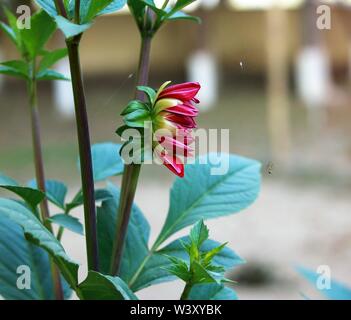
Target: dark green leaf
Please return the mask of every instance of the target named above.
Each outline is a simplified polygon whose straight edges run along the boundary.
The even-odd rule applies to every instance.
[[[85,300],[138,300],[134,294],[123,281],[119,278],[101,274],[93,271],[89,271],[87,279],[79,285],[79,287],[81,294],[81,298]]]
[[[181,259],[175,257],[169,256],[165,256],[170,260],[171,264],[171,265],[167,267],[164,267],[163,269],[175,276],[186,282],[188,282],[191,278],[191,274],[189,270],[189,267],[185,261]]]
[[[135,111],[140,110],[148,111],[148,106],[140,101],[136,100],[133,100],[129,102],[126,108],[122,111],[121,115],[123,116],[131,113]]]
[[[73,232],[77,233],[81,235],[84,235],[83,226],[79,220],[80,219],[71,216],[67,214],[58,214],[51,217],[50,217],[49,221],[69,230]]]
[[[5,189],[14,193],[20,197],[29,205],[33,212],[36,212],[36,208],[39,203],[45,198],[45,194],[39,190],[26,187],[7,185],[0,184],[0,188],[1,188]]]
[[[4,23],[0,21],[0,28],[8,37],[16,46],[17,44],[17,39],[16,34],[11,28],[11,27]]]
[[[53,34],[56,29],[55,23],[49,15],[45,11],[41,10],[33,15],[31,19],[31,29],[21,29],[21,36],[27,50],[31,58],[36,57],[43,48],[47,42]]]
[[[140,0],[143,2],[149,7],[160,17],[161,17],[167,13],[163,10],[157,7],[154,1],[152,0]]]
[[[73,23],[65,18],[61,16],[57,16],[56,15],[55,20],[59,28],[64,34],[66,38],[70,38],[80,34],[82,33],[91,27],[91,24],[89,23],[84,24],[80,25]]]
[[[171,10],[169,15],[171,16],[172,15],[176,12],[177,12],[181,10],[192,3],[196,1],[197,0],[177,0],[176,4],[174,6]]]
[[[124,165],[119,153],[121,145],[113,143],[108,142],[106,143],[102,143],[96,144],[92,146],[92,156],[94,176],[94,182],[102,181],[108,178],[113,176],[120,175],[123,171]]]
[[[31,244],[25,239],[22,228],[8,219],[0,215],[0,246],[1,250],[0,261],[0,296],[8,300],[54,300],[52,280],[48,255],[44,250]],[[30,276],[31,284],[30,289],[20,290],[17,286],[17,281],[21,274],[17,272],[17,268],[21,266],[28,266],[31,272]],[[69,299],[72,290],[68,287],[67,282],[62,279],[65,296],[66,299]]]
[[[218,280],[207,270],[199,263],[196,261],[195,260],[192,264],[193,271],[193,275],[192,279],[193,283],[197,284],[204,283],[216,283],[220,284],[220,281]]]
[[[45,184],[46,194],[47,198],[53,203],[60,208],[64,210],[65,208],[65,199],[67,192],[67,187],[61,182],[53,180],[46,180]],[[29,188],[30,187],[32,188],[39,189],[35,180],[33,180],[28,183]]]
[[[52,51],[48,51],[44,52],[42,59],[39,66],[39,71],[43,71],[51,67],[57,62],[62,59],[67,55],[67,49],[65,48],[61,49],[59,49]]]
[[[145,110],[139,109],[125,115],[123,119],[124,119],[125,124],[131,127],[144,127],[144,125],[145,121],[150,120],[150,114],[148,110]]]
[[[36,79],[40,81],[43,80],[59,80],[70,81],[70,79],[65,76],[57,71],[47,69],[42,71],[37,74]]]
[[[71,260],[65,252],[62,246],[57,240],[43,225],[27,208],[14,200],[4,199],[0,199],[0,214],[14,222],[23,228],[25,234],[27,239],[28,240],[47,251],[52,257],[62,273],[67,282],[74,288],[76,287],[78,280],[78,264]]]
[[[12,76],[19,77],[24,79],[28,79],[29,77],[29,72],[27,63],[21,60],[12,60],[14,61],[9,61],[0,63],[0,73],[5,74]]]
[[[104,189],[96,189],[95,192],[95,201],[98,202],[107,200],[113,198],[112,194],[108,190]],[[81,189],[76,195],[72,201],[71,203],[67,204],[66,208],[68,212],[69,211],[83,204],[83,195]]]
[[[214,257],[212,261],[214,265],[221,266],[228,270],[238,265],[245,263],[245,261],[237,255],[234,251],[227,247],[225,247]],[[162,249],[157,252],[160,254],[175,256],[187,261],[189,259],[188,255],[184,249],[184,245],[189,245],[191,240],[187,236],[176,240],[172,242]],[[219,246],[221,244],[212,240],[206,240],[200,248],[200,252],[210,252]]]
[[[5,7],[4,6],[4,11],[8,21],[9,25],[9,26],[12,30],[14,35],[13,39],[17,39],[15,43],[20,53],[23,55],[26,53],[22,42],[21,30],[18,29],[17,24],[17,17],[10,11]]]
[[[50,16],[55,17],[58,15],[55,5],[53,0],[35,0],[41,8],[43,8]]]
[[[80,23],[84,23],[91,22],[99,12],[103,10],[111,1],[112,0],[102,0],[98,1],[88,0],[81,0],[80,3]]]
[[[194,21],[198,23],[201,23],[201,19],[198,17],[190,15],[181,11],[177,11],[179,12],[176,12],[166,18],[168,20],[189,20]]]
[[[4,175],[5,174],[0,173],[0,185],[13,186],[19,186],[19,183],[13,179],[9,177]]]
[[[184,244],[190,244],[190,240],[189,237],[184,237],[174,241],[170,244],[158,251],[148,256],[146,249],[143,254],[138,255],[138,261],[141,257],[146,261],[144,267],[140,270],[136,269],[137,273],[132,267],[129,271],[128,279],[130,279],[128,282],[134,292],[155,284],[174,280],[175,278],[167,272],[167,268],[171,267],[171,261],[166,257],[171,256],[176,257],[189,263],[189,257],[184,248]],[[230,249],[226,247],[219,254],[215,256],[212,262],[214,265],[223,267],[228,270],[245,262],[237,254]],[[201,251],[209,251],[219,246],[218,242],[211,240],[207,240],[201,247]],[[138,233],[133,234],[134,238],[129,241],[131,241],[130,248],[133,248],[133,239],[139,239]]]
[[[145,86],[139,86],[136,88],[140,91],[144,92],[148,98],[149,101],[151,105],[153,105],[155,101],[156,95],[156,91],[153,89],[149,87]]]
[[[215,283],[211,284],[202,284],[194,285],[191,290],[189,295],[188,300],[237,300],[237,296],[235,292],[231,289],[227,287],[226,287],[222,284],[218,284]]]
[[[148,254],[148,243],[150,231],[150,227],[147,221],[137,206],[133,205],[131,217],[128,228],[128,230],[121,269],[121,278],[128,283],[135,274],[140,266],[143,260]],[[120,192],[116,187],[109,183],[108,185],[108,189],[114,198],[103,202],[101,207],[98,207],[97,212],[97,219],[99,244],[100,262],[102,272],[109,273],[111,263],[112,247],[115,234],[115,230]]]
[[[107,7],[98,13],[98,15],[107,14],[115,12],[123,8],[127,1],[125,0],[113,0]]]
[[[204,242],[204,241],[208,239],[209,235],[209,231],[207,227],[204,223],[202,219],[201,221],[200,221],[194,225],[190,232],[190,238],[192,242],[192,243],[196,245],[196,247],[200,247]]]
[[[244,209],[254,202],[258,195],[260,188],[260,165],[257,161],[233,155],[221,154],[219,159],[217,154],[210,154],[198,158],[195,164],[186,166],[184,179],[177,178],[171,190],[171,200],[170,207],[166,221],[156,243],[159,245],[165,241],[171,235],[187,226],[191,225],[201,219],[209,219],[227,215],[238,212]],[[220,163],[224,166],[221,170],[228,164],[227,170],[224,170],[223,174],[215,175],[213,170],[219,167],[210,164],[216,160],[214,159],[220,160]]]

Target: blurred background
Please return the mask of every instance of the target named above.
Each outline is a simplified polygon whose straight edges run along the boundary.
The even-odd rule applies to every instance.
[[[261,160],[263,167],[263,185],[259,200],[248,209],[236,215],[208,222],[212,238],[228,244],[248,262],[228,275],[239,283],[234,286],[241,299],[303,299],[304,294],[312,298],[320,298],[295,271],[296,265],[302,265],[316,270],[319,265],[330,265],[332,277],[351,286],[351,139],[351,1],[275,0],[197,0],[190,8],[193,14],[202,17],[202,24],[182,21],[167,24],[156,36],[152,47],[151,85],[157,87],[167,80],[179,81],[196,80],[203,85],[198,123],[199,128],[230,128],[230,152]],[[85,77],[92,142],[119,141],[114,131],[121,123],[120,112],[133,95],[134,77],[139,51],[139,35],[133,20],[126,7],[122,12],[97,19],[94,26],[84,36],[81,49],[82,63]],[[71,197],[79,189],[80,179],[76,168],[77,156],[77,141],[70,83],[40,83],[40,104],[47,178],[68,182]],[[0,171],[24,183],[33,177],[29,114],[24,83],[8,77],[0,77]],[[162,226],[168,207],[168,191],[174,178],[165,168],[147,165],[143,168],[136,200],[152,225],[152,242]],[[155,299],[178,298],[182,288],[182,282],[176,282],[170,291],[170,283],[142,290],[140,298]],[[67,250],[76,259],[84,263],[84,242],[82,238],[67,231],[63,239]],[[11,43],[0,32],[0,60],[16,59],[16,53]],[[52,48],[64,47],[64,41],[59,32],[51,42]],[[33,1],[3,1],[15,11],[19,4],[33,4]],[[68,75],[68,65],[66,60],[57,65],[57,69]],[[82,219],[82,211],[74,213]]]

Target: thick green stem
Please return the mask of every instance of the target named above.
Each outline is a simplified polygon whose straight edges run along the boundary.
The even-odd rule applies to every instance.
[[[119,273],[122,259],[126,236],[132,208],[141,167],[141,164],[130,164],[124,166],[124,172],[122,182],[121,193],[117,218],[115,237],[113,247],[111,263],[110,273],[117,276]],[[152,37],[142,37],[137,79],[137,86],[146,86],[148,83],[151,46]],[[135,97],[139,100],[145,99],[144,94],[136,89]]]
[[[35,72],[36,64],[34,60],[32,67],[32,75],[30,80],[28,80],[28,89],[30,108],[31,119],[32,135],[32,141],[34,154],[35,172],[38,189],[45,193],[46,191],[45,181],[44,164],[42,152],[41,134],[40,125],[38,106],[37,99],[37,85]],[[54,293],[56,300],[63,300],[64,298],[60,276],[60,273],[57,267],[50,258],[50,264],[53,282]],[[48,204],[46,197],[40,204],[41,220],[48,230],[53,234],[53,230],[50,222],[47,219],[50,217]]]
[[[86,242],[88,266],[89,270],[99,271],[99,261],[97,235],[96,222],[96,214],[94,186],[90,138],[87,112],[86,109],[86,103],[79,53],[79,46],[81,35],[78,35],[66,41],[68,50],[73,91],[75,106],[75,112],[77,128],[79,149],[81,173],[82,187],[84,202],[85,230],[86,236]]]
[[[186,283],[185,287],[182,293],[180,300],[187,300],[188,298],[193,285],[191,285],[193,284],[189,282],[187,283]]]

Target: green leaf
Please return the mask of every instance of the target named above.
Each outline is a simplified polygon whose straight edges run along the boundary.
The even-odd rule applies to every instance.
[[[57,80],[70,81],[70,79],[65,76],[57,71],[45,69],[46,70],[43,70],[36,75],[36,79],[39,81],[46,80]]]
[[[56,8],[53,0],[35,0],[39,6],[45,10],[51,17],[56,17],[58,14],[56,10]]]
[[[163,269],[177,277],[186,282],[187,282],[191,279],[191,275],[189,271],[189,267],[187,263],[183,260],[175,257],[169,256],[165,256],[170,260],[171,264],[169,267],[164,267]]]
[[[227,247],[225,247],[220,251],[213,258],[212,263],[217,266],[221,266],[228,270],[234,267],[246,262],[234,252],[234,251]],[[189,237],[185,236],[172,242],[165,247],[159,250],[157,253],[160,254],[175,256],[187,261],[190,259],[187,253],[184,249],[184,245],[188,245],[192,242]],[[212,240],[206,240],[200,248],[200,252],[210,252],[221,245],[219,242]]]
[[[212,170],[216,167],[210,163],[219,156],[216,154],[210,154],[198,158],[195,164],[186,166],[184,179],[177,178],[171,190],[171,197],[170,206],[166,221],[160,234],[156,242],[157,247],[176,232],[202,219],[216,218],[238,212],[244,209],[254,202],[258,195],[260,188],[260,165],[257,161],[233,155],[221,154],[219,159],[222,164],[228,164],[228,171],[221,175],[212,175]]]
[[[14,193],[23,199],[30,207],[33,212],[36,212],[36,208],[41,201],[45,198],[45,194],[39,190],[31,188],[18,186],[2,184],[0,184],[0,188],[1,188],[5,189]]]
[[[150,232],[150,226],[138,207],[134,204],[132,208],[131,218],[129,223],[121,269],[121,278],[128,283],[137,271],[144,258],[149,254],[148,243]],[[102,203],[101,207],[98,207],[97,212],[97,222],[101,271],[105,273],[109,273],[111,263],[112,249],[113,241],[115,237],[115,227],[117,219],[117,212],[120,194],[120,190],[110,183],[108,183],[108,189],[113,196],[113,198]]]
[[[7,7],[4,7],[4,11],[8,21],[9,25],[9,26],[12,30],[14,35],[13,39],[17,39],[15,43],[19,51],[22,55],[26,54],[26,51],[23,45],[21,33],[21,30],[18,29],[17,24],[17,18],[12,12],[7,9]]]
[[[0,185],[15,186],[19,186],[19,183],[13,179],[5,175],[0,172]]]
[[[21,60],[12,60],[14,61],[9,61],[0,63],[0,73],[12,76],[19,77],[24,79],[28,79],[29,77],[29,71],[27,63]]]
[[[148,110],[144,110],[140,109],[127,114],[123,117],[125,124],[131,127],[137,127],[141,128],[145,126],[144,125],[145,121],[150,120],[150,114]]]
[[[99,12],[105,8],[111,1],[112,0],[102,0],[98,1],[88,0],[81,0],[80,5],[80,23],[84,23],[91,22]]]
[[[82,191],[80,190],[76,195],[72,201],[70,203],[66,205],[66,209],[67,211],[71,211],[72,209],[84,204],[83,203],[84,201]],[[95,192],[95,201],[98,202],[107,200],[113,198],[112,194],[107,190],[105,189],[96,189]]]
[[[15,223],[0,215],[0,246],[1,250],[0,261],[0,296],[8,300],[54,300],[52,280],[48,255],[44,250],[31,244],[25,239],[22,228]],[[17,268],[21,266],[28,266],[31,272],[30,277],[30,289],[20,290],[16,284],[21,273],[17,273]],[[65,298],[69,299],[72,290],[68,287],[67,282],[62,279]]]
[[[192,242],[193,243],[197,246],[195,247],[200,247],[204,242],[206,240],[209,238],[209,231],[207,227],[204,223],[202,219],[201,221],[200,221],[194,225],[190,232],[190,238]]]
[[[67,39],[83,33],[83,32],[87,30],[91,27],[91,23],[88,23],[79,25],[72,22],[61,16],[56,16],[55,19],[59,29],[61,30]]]
[[[79,220],[79,219],[74,217],[67,214],[58,214],[49,218],[48,220],[60,226],[78,234],[83,235],[84,235],[83,226]]]
[[[133,100],[129,102],[126,108],[122,111],[121,115],[123,116],[131,113],[138,110],[148,110],[148,109],[147,105],[140,101],[136,100]]]
[[[46,180],[45,185],[47,199],[50,201],[58,207],[64,210],[65,208],[65,199],[67,192],[67,187],[61,182],[53,180]],[[28,183],[29,188],[30,187],[35,189],[39,189],[35,180],[33,180]]]
[[[197,284],[202,283],[216,283],[220,284],[220,281],[218,280],[207,270],[199,263],[196,261],[195,260],[192,264],[193,271],[193,275],[192,279],[193,283]]]
[[[170,16],[186,7],[187,6],[196,1],[197,0],[177,0],[176,4],[174,6],[171,10],[169,14]]]
[[[5,199],[0,199],[0,214],[14,222],[23,228],[26,238],[31,242],[47,251],[51,256],[61,271],[63,276],[73,289],[76,287],[78,280],[78,269],[79,267],[77,263],[71,260],[71,258],[67,256],[62,246],[57,240],[43,225],[25,206],[13,200]]]
[[[163,10],[157,7],[154,1],[155,0],[140,0],[143,2],[149,7],[160,17],[161,17],[167,13]]]
[[[102,181],[110,177],[122,174],[124,166],[122,159],[120,156],[120,151],[121,145],[113,143],[108,142],[104,143],[94,144],[92,147],[92,155],[94,180],[94,182]],[[78,163],[79,166],[79,160]]]
[[[199,17],[193,16],[181,11],[179,11],[174,13],[169,16],[167,16],[166,20],[189,20],[194,21],[198,23],[201,23],[201,19]]]
[[[45,51],[42,56],[43,56],[39,66],[39,72],[49,68],[53,66],[57,62],[62,59],[67,55],[67,49],[65,48],[61,49],[59,49],[52,51]]]
[[[125,3],[124,1],[101,0],[100,1],[87,0],[86,2],[82,1],[81,4],[81,8],[83,3],[85,7],[86,8],[81,9],[81,21],[83,23],[92,21],[96,16],[109,12],[112,12],[117,10],[121,8],[122,8]],[[114,6],[109,8],[108,7],[112,4]]]
[[[202,284],[194,285],[191,290],[189,295],[188,300],[237,300],[237,296],[235,292],[231,289],[221,284],[218,284],[215,283],[211,284]]]
[[[31,18],[31,29],[25,29],[21,30],[21,37],[30,56],[32,58],[36,57],[43,48],[53,34],[56,29],[55,23],[49,15],[45,11],[41,10],[33,15]]]
[[[176,279],[166,271],[172,265],[170,261],[167,257],[172,256],[183,260],[189,264],[189,256],[184,248],[184,244],[190,244],[190,240],[189,237],[184,237],[174,241],[165,247],[153,253],[148,256],[146,249],[142,254],[138,255],[138,260],[143,256],[145,264],[141,271],[137,274],[133,268],[128,270],[128,274],[129,284],[134,291],[137,291],[155,284],[171,281]],[[244,262],[237,254],[230,249],[226,247],[216,256],[214,258],[212,262],[214,265],[224,267],[227,271],[235,266],[243,264]],[[208,240],[200,247],[201,251],[209,251],[219,246],[218,242],[212,240]],[[134,239],[138,239],[138,233],[133,234]],[[130,249],[132,247],[133,243],[131,238]]]
[[[331,300],[351,300],[351,288],[346,286],[347,285],[331,279],[330,288],[319,289],[317,285],[320,278],[326,276],[312,270],[302,267],[297,267],[297,271],[307,280],[322,294],[327,298]]]
[[[132,291],[128,288],[127,284],[122,281],[119,277],[114,277],[106,275],[93,271],[89,271],[87,279],[82,283],[78,286],[81,292],[81,298],[85,300],[138,300]]]
[[[203,262],[206,264],[210,263],[214,257],[220,253],[225,247],[227,244],[228,243],[223,243],[225,244],[219,245],[219,246],[212,249],[204,254],[203,258]]]
[[[113,0],[110,4],[101,11],[98,14],[98,15],[109,14],[117,11],[123,8],[125,5],[127,1],[125,0]]]
[[[17,44],[17,39],[16,34],[12,29],[11,27],[4,23],[0,21],[0,28],[8,37],[16,46]]]
[[[156,95],[156,91],[152,88],[145,86],[139,86],[136,88],[140,91],[144,92],[148,98],[148,99],[152,106],[154,104]]]

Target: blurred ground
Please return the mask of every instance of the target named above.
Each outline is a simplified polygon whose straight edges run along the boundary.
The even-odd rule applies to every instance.
[[[290,164],[273,163],[272,175],[268,174],[267,165],[271,161],[266,124],[266,98],[263,90],[253,85],[248,87],[230,83],[223,91],[216,108],[209,112],[201,114],[198,121],[199,127],[214,128],[231,128],[230,152],[255,158],[263,162],[263,187],[259,200],[250,208],[239,214],[209,222],[212,238],[222,242],[229,241],[229,246],[249,262],[231,275],[235,279],[243,279],[236,287],[240,299],[302,299],[301,292],[314,298],[319,296],[295,274],[294,264],[315,268],[319,265],[330,265],[332,276],[351,285],[350,261],[351,225],[351,171],[350,110],[341,107],[329,109],[327,121],[320,132],[311,132],[305,110],[295,99],[291,98],[293,138],[293,151]],[[0,171],[24,183],[33,177],[30,130],[24,88],[18,83],[7,83],[0,99]],[[45,83],[40,90],[40,107],[42,114],[44,151],[48,178],[61,180],[69,183],[71,196],[79,188],[79,178],[76,168],[77,148],[74,122],[60,117],[52,105],[50,89]],[[119,112],[132,95],[131,84],[124,79],[108,82],[88,81],[87,86],[90,122],[93,142],[117,141],[114,131],[120,123]],[[152,240],[162,226],[168,205],[168,190],[173,178],[164,168],[149,166],[143,169],[136,200],[152,225]],[[178,298],[182,283],[178,283],[169,291],[169,283],[141,291],[140,297],[151,299]],[[83,264],[85,243],[81,237],[65,232],[64,243],[69,253]],[[263,274],[262,278],[250,285],[252,279],[243,273],[249,269]],[[80,217],[82,212],[75,212]]]

